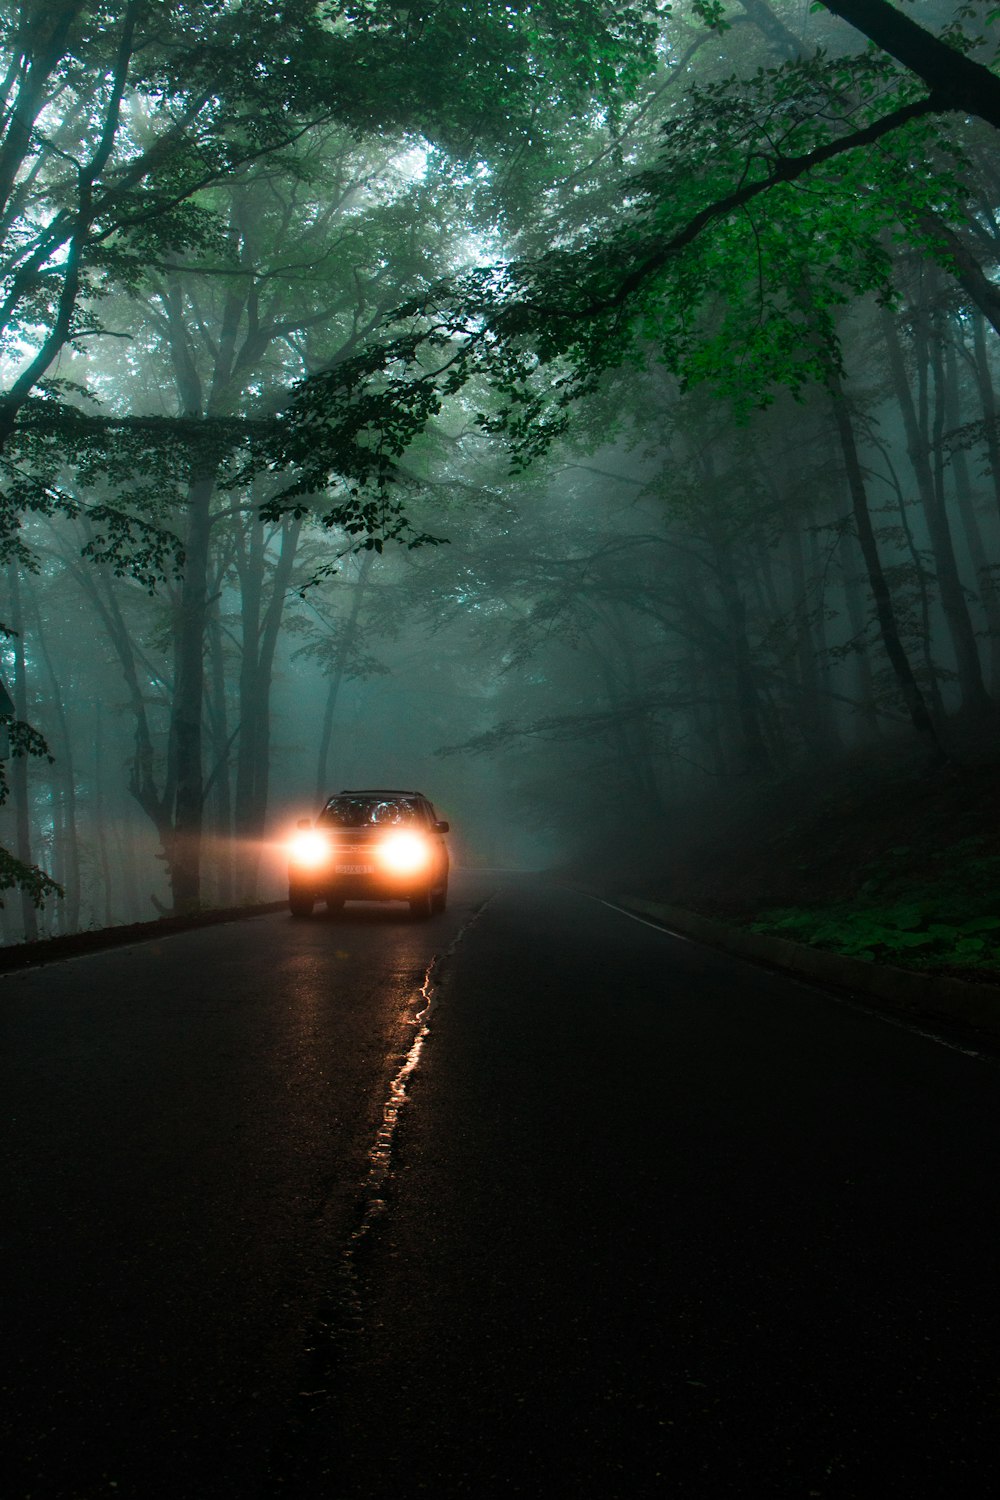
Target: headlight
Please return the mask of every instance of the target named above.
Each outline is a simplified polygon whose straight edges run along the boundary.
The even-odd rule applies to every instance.
[[[413,833],[400,832],[390,836],[378,845],[378,855],[380,862],[392,872],[401,875],[416,873],[428,864],[430,857],[430,852],[427,842],[418,835]]]
[[[330,851],[328,842],[324,836],[314,831],[306,831],[298,834],[292,839],[289,852],[293,862],[304,867],[315,868],[323,864],[328,859]]]

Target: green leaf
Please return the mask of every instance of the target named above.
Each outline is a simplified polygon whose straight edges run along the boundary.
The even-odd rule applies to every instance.
[[[963,935],[968,935],[985,932],[1000,930],[1000,917],[991,916],[972,919],[962,924],[959,930]]]

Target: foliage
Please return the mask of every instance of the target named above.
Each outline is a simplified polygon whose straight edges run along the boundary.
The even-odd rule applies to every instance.
[[[913,852],[908,846],[897,846],[888,856],[864,868],[856,899],[810,908],[782,908],[766,912],[750,925],[750,930],[813,945],[867,961],[931,969],[962,967],[1000,970],[1000,854],[988,853],[983,837],[970,837],[937,854],[930,874],[922,879],[906,872]]]
[[[64,895],[62,887],[37,866],[27,865],[13,856],[9,851],[0,846],[0,891],[15,889],[27,892],[35,908],[41,909],[48,897]],[[0,906],[6,904],[0,898]]]
[[[98,0],[68,0],[56,8],[30,0],[0,19],[0,66],[7,79],[10,109],[0,142],[0,345],[13,367],[0,400],[0,447],[26,427],[33,461],[6,470],[0,546],[23,554],[16,534],[24,511],[76,513],[58,471],[76,463],[81,487],[91,480],[84,446],[112,428],[94,419],[87,434],[82,414],[59,399],[87,397],[45,379],[63,349],[85,354],[92,338],[114,330],[115,293],[143,294],[155,276],[170,277],[197,262],[217,275],[243,276],[226,193],[268,162],[290,183],[316,175],[309,138],[330,121],[358,137],[380,131],[420,137],[473,162],[485,151],[530,148],[539,116],[557,109],[614,109],[656,64],[662,2],[562,5],[467,5],[451,0],[402,7],[384,0],[248,0],[234,7],[223,0],[130,0],[123,8]],[[141,426],[115,434],[120,477],[134,458],[131,492],[95,518],[103,534],[93,553],[151,586],[178,557],[176,543],[158,535],[154,464],[162,465],[167,438],[153,444],[153,465],[141,448]],[[328,518],[375,551],[391,539],[419,547],[436,539],[413,528],[399,502],[344,486]],[[213,434],[180,421],[176,437],[191,448],[191,463]],[[348,226],[339,249],[344,267],[362,266]],[[244,457],[256,471],[280,461],[251,445]],[[312,205],[333,188],[335,183],[313,181]],[[40,442],[39,421],[47,424],[48,446]]]
[[[213,469],[236,450],[244,453],[260,441],[253,422],[154,417],[112,418],[100,412],[85,411],[49,395],[26,401],[19,423],[0,460],[0,561],[16,553],[29,568],[35,566],[21,539],[23,517],[63,515],[86,523],[88,536],[82,555],[110,566],[117,576],[130,576],[151,592],[161,579],[177,575],[183,563],[183,545],[169,523],[183,497],[186,482],[201,467]]]
[[[27,892],[36,908],[41,908],[48,897],[63,895],[62,887],[37,866],[25,864],[0,846],[0,892],[13,888]],[[6,735],[11,754],[18,756],[29,755],[52,760],[45,740],[32,726],[8,714],[0,716],[0,732]],[[0,807],[8,801],[10,791],[4,759],[0,758]]]
[[[0,57],[10,107],[0,139],[0,347],[22,367],[2,398],[2,414],[8,426],[63,346],[102,330],[96,308],[111,286],[139,288],[149,268],[183,253],[222,249],[226,230],[205,191],[266,158],[282,159],[294,173],[294,150],[305,131],[335,119],[353,130],[418,131],[475,152],[485,140],[524,139],[538,110],[562,96],[579,104],[595,90],[609,102],[654,65],[658,5],[481,6],[472,30],[467,6],[450,1],[404,8],[379,0],[284,0],[246,0],[235,6],[220,0],[130,0],[124,7],[102,0],[28,1],[0,17]]]
[[[391,0],[332,0],[328,8],[334,34],[344,43],[354,69],[360,73],[374,123],[402,123],[440,141],[452,152],[467,156],[504,140],[528,139],[539,130],[538,117],[561,102],[577,110],[591,107],[595,98],[611,110],[655,66],[661,19],[671,8],[662,0],[641,0],[637,5],[603,0],[558,0],[542,5],[515,0],[483,0],[474,6],[449,0],[419,0],[403,8]]]
[[[300,619],[287,627],[291,634],[311,633],[311,638],[292,653],[292,661],[304,660],[314,662],[326,678],[341,673],[346,680],[363,681],[390,674],[390,668],[366,648],[363,642],[351,634],[343,620],[329,621],[322,618],[319,630],[314,624],[304,625]]]
[[[534,259],[486,265],[443,280],[401,305],[365,349],[303,383],[285,417],[281,460],[298,472],[285,498],[340,482],[376,498],[398,478],[401,454],[460,390],[491,387],[497,404],[478,413],[479,428],[508,440],[516,469],[525,467],[565,431],[575,402],[596,390],[604,373],[630,359],[659,361],[686,386],[704,382],[743,413],[770,400],[778,385],[798,393],[837,364],[835,316],[849,302],[870,292],[885,300],[893,294],[888,244],[904,236],[942,254],[923,221],[931,211],[947,220],[960,218],[967,194],[961,145],[935,117],[941,107],[882,53],[833,58],[820,54],[690,89],[686,103],[664,123],[657,160],[621,184],[617,213]],[[914,157],[933,162],[933,171],[913,174]]]

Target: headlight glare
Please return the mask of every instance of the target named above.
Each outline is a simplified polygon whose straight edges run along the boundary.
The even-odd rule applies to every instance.
[[[379,858],[383,865],[394,874],[403,875],[418,872],[426,866],[429,860],[430,852],[426,841],[414,833],[401,832],[389,836],[378,847]]]
[[[291,858],[295,863],[305,867],[315,868],[323,864],[329,856],[329,848],[327,840],[317,831],[305,831],[296,835],[291,842],[290,849]]]

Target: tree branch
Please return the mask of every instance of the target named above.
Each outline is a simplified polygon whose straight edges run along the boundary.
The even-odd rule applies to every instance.
[[[594,316],[622,306],[641,285],[663,268],[667,261],[694,241],[714,221],[725,217],[776,186],[794,181],[820,165],[848,151],[873,143],[911,121],[952,107],[933,95],[900,107],[860,130],[827,143],[804,155],[778,158],[766,177],[740,187],[700,211],[625,277],[612,297],[593,302],[582,310],[583,316]]]
[[[924,81],[941,100],[940,108],[960,110],[983,119],[1000,129],[1000,79],[987,68],[943,42],[884,0],[821,0],[824,8],[843,19]]]

